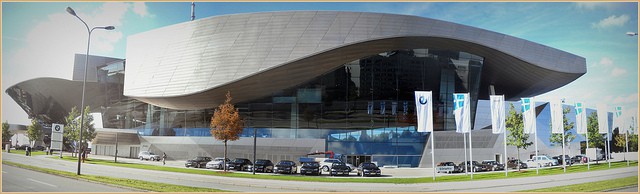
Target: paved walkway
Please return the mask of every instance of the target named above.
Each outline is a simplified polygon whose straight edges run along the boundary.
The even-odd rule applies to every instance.
[[[445,192],[509,192],[591,182],[638,175],[638,167],[616,168],[616,169],[564,174],[545,176],[538,176],[522,178],[516,178],[497,180],[490,180],[459,182],[425,183],[415,184],[360,183],[324,183],[320,182],[314,183],[295,181],[288,181],[253,179],[211,176],[136,169],[101,165],[83,164],[81,173],[96,175],[125,178],[190,186],[222,189],[231,191],[252,192],[312,192],[316,191],[325,192]],[[48,158],[50,156],[39,156],[27,157],[22,155],[2,153],[2,160],[72,172],[76,172],[77,168],[76,163]],[[180,161],[169,161],[166,165],[175,166],[182,166]],[[142,161],[127,159],[132,161],[161,165],[161,162]]]

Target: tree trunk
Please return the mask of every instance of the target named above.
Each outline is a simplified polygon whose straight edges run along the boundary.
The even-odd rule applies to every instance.
[[[226,160],[227,156],[227,140],[224,140],[224,155],[223,164],[224,172],[227,172]]]
[[[519,148],[517,150],[517,156],[518,160],[516,164],[517,170],[519,173],[520,169],[520,164],[519,166],[520,161]]]

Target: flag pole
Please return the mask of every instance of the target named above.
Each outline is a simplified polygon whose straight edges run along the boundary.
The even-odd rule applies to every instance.
[[[629,164],[629,160],[627,158],[626,160],[626,156],[628,152],[628,131],[626,131],[625,134],[625,143],[626,151],[624,157],[625,155],[625,160],[627,161],[627,166],[631,165]]]
[[[434,144],[435,140],[435,130],[432,130],[431,133],[431,144],[432,162],[433,176],[433,180],[435,183],[436,177],[435,160],[434,156],[435,150]]]
[[[467,142],[466,138],[467,139],[465,134],[463,132],[464,144],[464,166],[465,176],[469,175],[468,174],[467,155]]]
[[[566,166],[565,149],[565,136],[564,125],[564,121],[563,121],[562,138],[562,156],[563,170],[565,174],[566,172]]]
[[[503,137],[504,145],[504,161],[503,165],[504,163],[505,176],[508,176],[508,167],[507,162],[508,164],[507,149],[507,142],[506,133],[506,129],[503,129],[503,135],[504,139]],[[503,106],[502,108],[504,108]]]
[[[533,135],[534,133],[535,143],[535,153],[537,166],[536,167],[536,173],[538,176],[539,172],[540,164],[537,160],[538,160],[538,142],[537,131],[537,127],[534,127],[534,131]],[[535,111],[535,110],[536,109],[532,110]],[[534,106],[533,108],[535,108]]]
[[[610,142],[609,131],[607,128],[607,134],[606,132],[607,138],[607,143],[605,144],[606,146],[606,150],[607,156],[606,156],[609,168],[611,168],[610,153]]]
[[[469,133],[469,141],[470,157],[469,155],[471,170],[471,179],[473,179],[474,169],[472,149],[472,141],[471,134],[472,130],[470,128]],[[465,162],[466,164],[466,161]]]
[[[587,159],[588,172],[590,169],[590,157],[587,155],[589,147],[589,133],[587,129],[586,138],[586,146],[585,155]],[[586,115],[586,112],[585,113]]]

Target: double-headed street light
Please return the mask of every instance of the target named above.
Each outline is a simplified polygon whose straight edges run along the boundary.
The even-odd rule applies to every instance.
[[[88,33],[88,37],[86,57],[84,68],[84,74],[82,91],[81,106],[81,112],[80,131],[79,136],[80,146],[80,150],[84,152],[85,151],[83,147],[82,137],[82,133],[84,125],[84,121],[85,109],[84,104],[85,96],[85,92],[87,76],[87,69],[89,57],[89,52],[91,36],[92,31],[96,29],[112,30],[116,28],[114,26],[94,27],[90,29],[86,22],[81,19],[75,12],[72,8],[68,7],[67,6],[66,11],[77,18],[84,24],[87,29]],[[78,158],[77,175],[80,175],[81,163],[82,156],[80,152],[79,153]]]

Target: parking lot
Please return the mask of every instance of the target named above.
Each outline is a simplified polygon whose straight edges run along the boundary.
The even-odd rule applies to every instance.
[[[405,178],[428,177],[432,176],[434,170],[430,168],[407,168],[385,167],[381,167],[382,175],[379,177],[362,177],[365,178]],[[127,158],[120,158],[119,156],[118,161],[121,162],[134,163],[163,166],[162,161],[151,161]],[[167,160],[164,166],[180,168],[186,168],[185,165],[186,160]],[[329,176],[329,172],[322,172],[321,176],[331,178],[356,177],[357,175],[355,168],[348,176]],[[612,153],[613,158],[612,161],[621,161],[625,158],[624,153]],[[93,158],[107,160],[113,160],[114,156],[91,155],[88,157]],[[285,174],[263,173],[256,173],[256,174],[280,176],[301,176],[298,170],[298,174]],[[637,160],[637,152],[626,154],[626,158],[633,160]],[[449,174],[445,173],[436,173],[436,176],[447,176],[465,174],[464,173],[453,173]],[[221,171],[221,170],[198,168],[189,168],[194,169],[212,171]],[[493,173],[494,171],[490,171],[486,172],[475,172],[475,174],[484,173]],[[252,172],[232,171],[238,173],[250,173]],[[606,161],[599,161],[599,163],[606,163]],[[548,168],[558,167],[557,165],[552,167],[543,167]],[[531,168],[527,170],[535,170],[535,168]],[[515,169],[509,169],[509,171],[515,171]],[[573,164],[576,165],[587,165],[585,164]],[[505,172],[503,171],[495,171],[496,172]],[[591,163],[596,163],[592,161]]]

